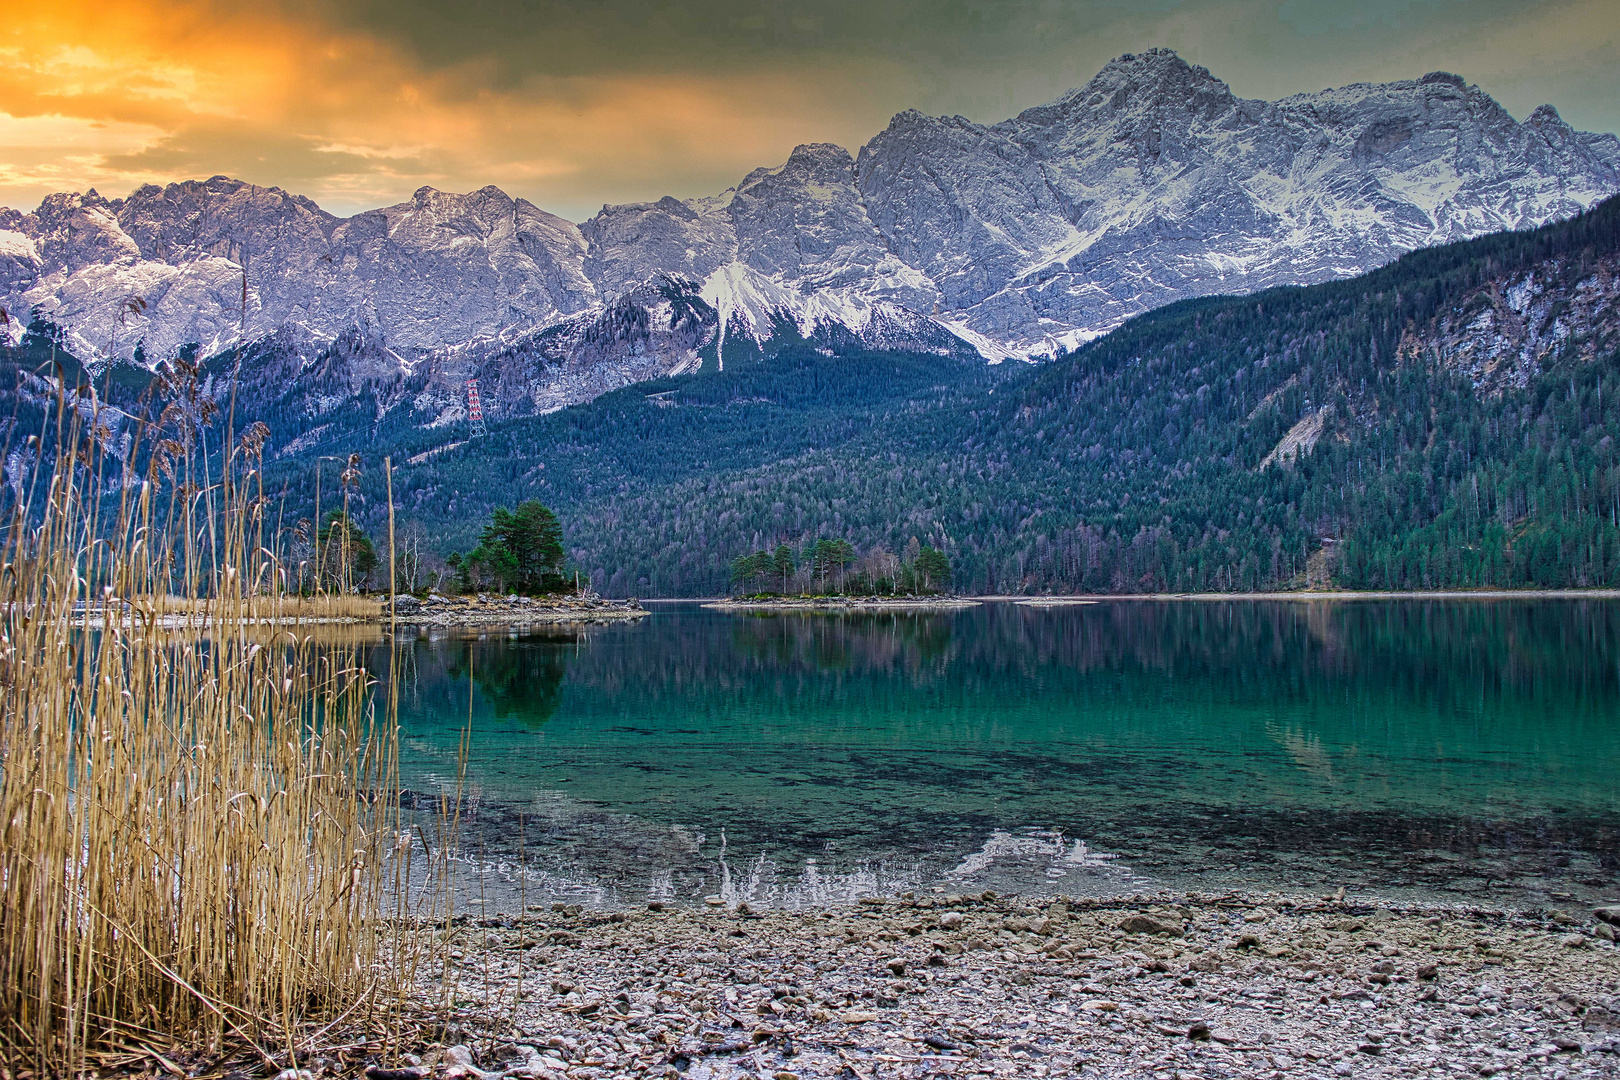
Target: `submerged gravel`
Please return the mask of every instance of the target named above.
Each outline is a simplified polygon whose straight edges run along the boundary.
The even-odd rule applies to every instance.
[[[466,596],[431,594],[424,598],[401,594],[394,597],[396,623],[409,627],[461,627],[506,628],[516,631],[532,625],[610,623],[631,621],[646,617],[648,613],[636,600],[609,600],[594,596],[552,596],[536,598],[515,595],[481,594]],[[385,601],[382,622],[388,621]]]
[[[988,1076],[1189,1078],[1193,1077],[1620,1076],[1620,956],[1613,924],[1588,913],[1491,911],[1450,907],[1384,907],[1329,899],[1194,895],[1113,901],[997,899],[988,895],[881,898],[825,911],[751,913],[746,907],[588,912],[562,905],[520,917],[462,919],[434,933],[444,962],[421,981],[423,995],[452,1005],[441,1041],[415,1057],[376,1064],[408,1075],[567,1078],[682,1076],[695,1080]]]

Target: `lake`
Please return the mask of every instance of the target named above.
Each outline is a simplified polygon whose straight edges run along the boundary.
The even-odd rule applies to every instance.
[[[1001,601],[954,613],[805,614],[717,612],[694,603],[658,604],[640,624],[562,631],[409,632],[397,652],[403,785],[417,795],[463,792],[458,853],[470,898],[499,906],[560,900],[607,906],[662,900],[800,907],[901,890],[1114,896],[1174,890],[1373,895],[1499,905],[1587,903],[1620,894],[1620,601],[1516,600],[1119,601],[1048,608]],[[388,652],[373,657],[387,679]]]

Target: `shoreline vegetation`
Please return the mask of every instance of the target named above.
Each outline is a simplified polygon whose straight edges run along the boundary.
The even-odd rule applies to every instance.
[[[141,431],[139,458],[127,438],[112,444],[92,391],[60,395],[53,426],[9,451],[0,602],[0,1075],[10,1079],[188,1072],[175,1061],[231,1065],[272,1076],[325,1047],[356,1037],[398,1038],[419,1006],[398,993],[428,958],[408,939],[378,931],[404,912],[412,851],[395,800],[374,795],[398,789],[397,695],[371,693],[373,681],[353,644],[316,645],[311,635],[256,632],[256,622],[352,617],[353,597],[306,600],[267,541],[277,524],[262,485],[264,424],[227,432],[218,456],[205,454],[200,432],[218,410],[186,371],[177,371],[176,406]],[[412,899],[413,914],[433,910],[434,898]]]
[[[791,611],[822,612],[950,612],[993,603],[1010,603],[1029,608],[1059,608],[1123,602],[1336,602],[1381,601],[1620,600],[1620,589],[1510,589],[1382,591],[1325,590],[1221,593],[1131,593],[1062,595],[810,596],[604,598],[590,594],[549,596],[400,594],[393,620],[402,626],[517,626],[529,624],[597,624],[633,622],[650,614],[644,604],[696,603],[709,610],[745,612]],[[231,626],[387,625],[391,620],[387,595],[287,595],[247,602],[229,620]],[[211,626],[217,616],[207,603],[169,597],[147,606],[118,601],[81,604],[75,608],[73,626],[82,629],[104,629],[110,624],[128,625],[130,620],[164,629]]]

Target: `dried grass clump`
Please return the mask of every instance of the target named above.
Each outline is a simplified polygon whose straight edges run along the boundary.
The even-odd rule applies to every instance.
[[[279,591],[269,595],[249,596],[245,601],[245,617],[257,621],[330,621],[351,620],[361,622],[376,622],[386,614],[386,603],[378,597],[348,593],[317,592],[310,595]],[[166,596],[155,602],[155,609],[171,617],[206,619],[213,613],[210,600],[181,596]]]
[[[314,595],[284,594],[272,598],[260,598],[261,603],[266,599],[273,601],[265,606],[271,610],[267,617],[283,619],[317,619],[321,620],[350,619],[358,621],[374,621],[385,617],[387,606],[381,598],[350,594],[319,593]]]
[[[280,564],[261,542],[266,501],[256,478],[261,430],[231,442],[222,477],[207,478],[208,459],[194,450],[195,421],[170,409],[152,445],[145,480],[105,476],[93,419],[81,424],[77,404],[58,410],[59,453],[15,486],[0,572],[0,1062],[44,1075],[65,1075],[176,1045],[258,1058],[260,1069],[289,1064],[322,1027],[377,1022],[398,1000],[389,983],[400,967],[380,922],[397,889],[397,802],[376,795],[397,790],[397,740],[390,694],[372,698],[356,646],[322,645],[248,620],[289,614]],[[161,620],[176,598],[202,619]],[[105,613],[87,630],[86,610]]]

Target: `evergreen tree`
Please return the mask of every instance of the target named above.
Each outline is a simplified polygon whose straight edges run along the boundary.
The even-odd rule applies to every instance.
[[[948,558],[943,552],[928,546],[922,546],[914,563],[914,572],[919,581],[922,591],[939,591],[949,587],[951,576],[951,570]]]
[[[746,590],[763,578],[767,580],[771,579],[775,572],[775,563],[770,552],[758,551],[750,555],[740,556],[732,561],[732,585],[741,585]]]
[[[840,538],[821,538],[808,548],[812,577],[821,580],[824,590],[828,587],[830,580],[837,576],[841,581],[843,569],[855,561],[855,550],[847,540]]]
[[[782,584],[782,593],[787,593],[789,586],[789,580],[796,571],[796,566],[791,548],[785,543],[779,543],[773,554],[773,569],[775,574],[780,577]]]
[[[512,512],[497,506],[481,534],[479,544],[460,561],[460,570],[468,584],[489,583],[499,590],[534,595],[562,590],[566,584],[562,571],[565,553],[560,525],[552,511],[536,500],[528,500]]]

